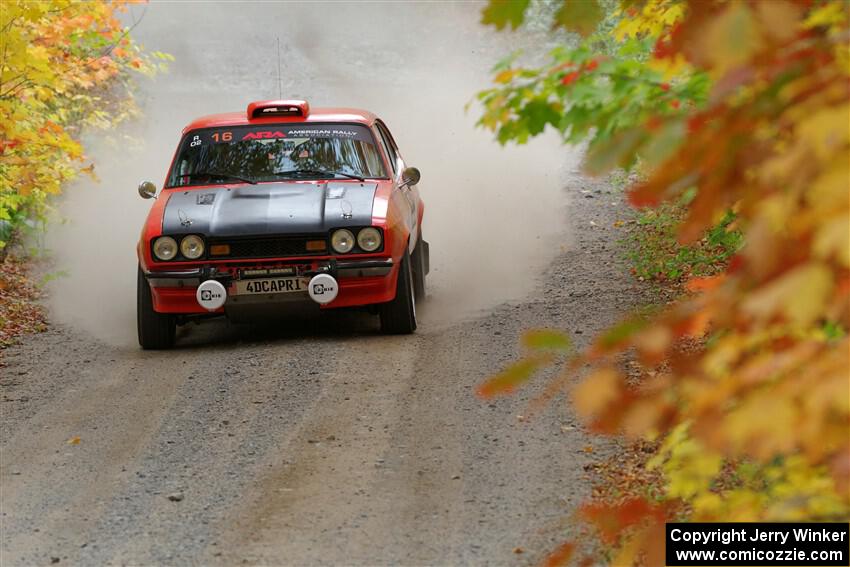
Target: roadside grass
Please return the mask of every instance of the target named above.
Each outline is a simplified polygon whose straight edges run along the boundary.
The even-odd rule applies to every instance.
[[[683,285],[689,277],[703,277],[723,272],[730,258],[742,247],[742,233],[735,228],[735,213],[729,210],[717,225],[708,231],[701,240],[692,245],[684,246],[679,244],[676,237],[678,227],[686,212],[687,197],[680,202],[663,205],[657,208],[639,211],[628,237],[619,241],[619,245],[628,260],[632,274],[652,290],[644,303],[633,310],[633,316],[640,319],[650,318],[666,304],[688,293]],[[623,442],[621,450],[607,460],[589,465],[588,470],[594,480],[592,501],[610,504],[623,504],[635,499],[643,498],[655,502],[663,500],[666,482],[659,467],[648,467],[648,463],[657,453],[660,443],[641,440]],[[637,388],[647,379],[649,371],[628,354],[623,361],[630,386]],[[624,189],[634,180],[634,176],[619,170],[608,179],[614,188]],[[738,468],[729,463],[721,478],[726,485],[736,484]],[[684,352],[704,348],[702,342],[691,340],[683,341],[678,346]]]
[[[628,243],[626,255],[631,264],[633,274],[643,280],[682,282],[690,277],[710,276],[722,272],[728,261],[743,245],[742,233],[735,227],[736,214],[728,210],[721,221],[706,233],[702,239],[691,245],[679,245],[676,236],[677,229],[686,211],[686,203],[679,202],[641,211],[636,221],[638,228],[634,234],[634,240]]]

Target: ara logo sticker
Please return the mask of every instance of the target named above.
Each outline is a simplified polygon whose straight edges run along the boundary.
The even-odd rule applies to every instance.
[[[285,138],[286,134],[280,131],[259,131],[255,132],[248,132],[243,136],[242,140],[261,139]]]
[[[338,293],[338,284],[335,278],[328,274],[325,273],[314,276],[310,281],[308,287],[308,292],[311,298],[316,302],[320,304],[326,304],[332,302],[336,297]]]
[[[218,309],[224,305],[226,298],[226,290],[222,284],[215,280],[206,280],[200,284],[196,292],[196,300],[200,306],[210,311]]]

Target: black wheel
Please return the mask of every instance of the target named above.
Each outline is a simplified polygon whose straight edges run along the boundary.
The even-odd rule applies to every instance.
[[[420,235],[413,253],[411,256],[411,265],[415,300],[420,303],[424,301],[426,296],[426,275],[428,272],[428,265],[429,261],[428,254],[428,243],[423,240],[420,229]]]
[[[416,312],[410,254],[405,251],[399,270],[397,281],[396,296],[392,301],[380,305],[381,332],[391,334],[409,334],[414,332],[416,328]]]
[[[139,344],[144,349],[164,349],[171,348],[175,341],[176,322],[173,315],[161,314],[154,311],[150,287],[141,269],[139,267],[137,282],[137,327]]]

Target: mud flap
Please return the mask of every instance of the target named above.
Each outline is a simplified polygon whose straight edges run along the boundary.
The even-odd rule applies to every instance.
[[[428,275],[430,271],[430,260],[429,243],[423,239],[420,242],[420,246],[422,246],[422,265],[424,268],[424,274]]]

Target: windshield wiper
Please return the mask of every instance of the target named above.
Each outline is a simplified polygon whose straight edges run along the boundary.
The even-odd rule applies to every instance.
[[[202,171],[188,174],[185,176],[190,178],[197,177],[204,177],[220,179],[229,179],[236,180],[251,184],[258,184],[255,180],[237,175],[228,173],[211,171]]]
[[[278,176],[308,175],[318,177],[337,176],[341,176],[362,181],[366,181],[363,177],[342,172],[333,172],[310,169],[292,169],[294,170],[278,171],[273,173],[273,175]]]

